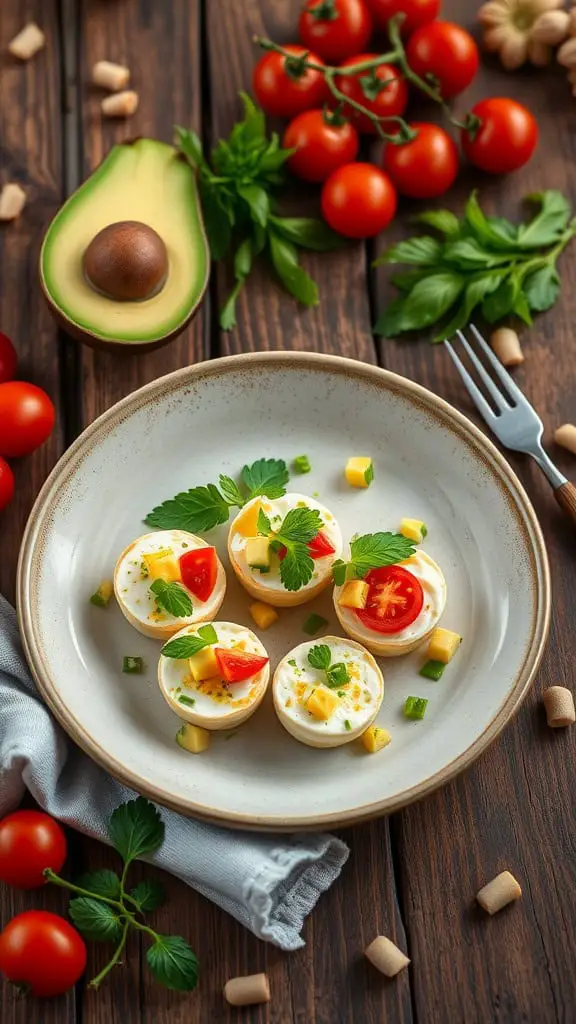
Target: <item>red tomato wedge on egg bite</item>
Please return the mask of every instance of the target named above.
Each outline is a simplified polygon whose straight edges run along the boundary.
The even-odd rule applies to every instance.
[[[206,602],[210,597],[216,584],[218,567],[215,547],[205,547],[191,550],[181,555],[179,561],[182,583],[198,600]]]
[[[222,678],[228,683],[236,683],[244,681],[260,672],[270,662],[267,657],[251,654],[243,651],[226,649],[215,647],[214,652]]]
[[[321,530],[307,545],[310,556],[315,560],[335,553],[335,549],[326,535]],[[285,557],[288,550],[282,545],[278,550],[278,556],[281,562]]]

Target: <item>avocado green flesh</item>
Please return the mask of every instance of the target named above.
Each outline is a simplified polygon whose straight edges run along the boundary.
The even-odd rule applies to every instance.
[[[209,253],[203,226],[194,172],[171,145],[149,139],[140,139],[133,143],[116,145],[93,174],[71,197],[54,218],[45,237],[40,260],[41,279],[48,298],[59,313],[78,328],[98,339],[128,342],[156,341],[176,332],[189,318],[202,297],[209,273]],[[94,290],[88,283],[83,272],[83,254],[95,235],[108,224],[127,220],[139,221],[155,229],[166,245],[169,264],[168,278],[161,291],[149,299],[137,302],[117,302]]]

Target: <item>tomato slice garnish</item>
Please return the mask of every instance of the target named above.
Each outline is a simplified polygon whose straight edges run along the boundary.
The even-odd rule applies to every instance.
[[[392,634],[400,632],[414,622],[422,610],[424,598],[422,586],[416,577],[407,570],[398,565],[392,565],[371,571],[365,578],[370,588],[365,609],[356,609],[356,614],[363,624],[374,631],[384,634]]]
[[[335,549],[325,533],[319,531],[317,535],[307,544],[308,550],[311,556],[315,560],[335,553]],[[285,557],[287,552],[285,547],[281,546],[278,550],[278,556],[281,562]]]
[[[204,547],[185,552],[179,559],[180,571],[183,584],[198,600],[206,601],[210,598],[216,583],[218,567],[215,547]]]
[[[215,647],[214,651],[222,677],[228,683],[235,683],[243,681],[255,675],[263,669],[269,661],[268,657],[251,654],[243,651]]]

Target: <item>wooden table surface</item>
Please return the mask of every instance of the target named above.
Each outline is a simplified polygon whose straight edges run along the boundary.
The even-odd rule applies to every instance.
[[[187,936],[203,964],[200,990],[187,996],[169,993],[150,981],[137,940],[130,944],[126,960],[97,994],[82,987],[52,1002],[36,1005],[16,999],[6,985],[0,989],[1,1024],[137,1024],[197,1024],[248,1021],[252,1024],[410,1024],[544,1024],[576,1022],[576,857],[574,795],[576,730],[548,731],[540,704],[544,687],[573,680],[576,646],[575,538],[536,467],[519,457],[511,460],[532,498],[545,531],[553,572],[554,607],[550,642],[537,680],[521,711],[492,748],[468,772],[429,799],[389,818],[345,832],[353,853],[341,879],[324,898],[305,926],[306,948],[288,956],[260,942],[214,906],[172,878],[166,878],[170,903],[156,914],[158,928]],[[19,222],[0,229],[0,328],[13,338],[21,356],[21,374],[45,388],[58,404],[58,425],[47,445],[17,466],[17,499],[0,517],[0,592],[13,597],[18,545],[30,507],[46,474],[79,431],[124,395],[161,374],[208,357],[259,349],[302,349],[336,353],[379,364],[422,383],[475,418],[444,350],[421,342],[374,341],[370,330],[376,311],[387,299],[385,275],[370,273],[371,245],[306,259],[323,295],[320,308],[305,312],[286,295],[264,269],[254,273],[239,303],[239,327],[229,335],[219,334],[216,314],[227,284],[224,272],[213,274],[210,293],[188,331],[159,352],[137,357],[96,354],[59,334],[41,298],[36,269],[42,235],[61,202],[96,165],[114,142],[142,133],[170,141],[173,124],[192,125],[209,141],[227,132],[239,112],[238,89],[249,87],[255,31],[287,42],[294,34],[298,0],[51,0],[3,0],[0,9],[0,155],[2,180],[18,180],[25,186],[30,202]],[[559,69],[507,75],[490,61],[464,100],[509,93],[534,109],[542,131],[539,151],[526,169],[500,182],[465,172],[448,203],[457,210],[474,184],[491,210],[515,217],[522,195],[547,187],[560,188],[576,202],[576,104]],[[527,361],[516,377],[540,411],[549,437],[554,425],[575,418],[576,320],[576,249],[562,258],[564,289],[559,303],[526,334]],[[101,58],[128,62],[141,106],[130,123],[102,122],[99,95],[88,85],[92,63]],[[224,1005],[220,990],[227,977],[266,970],[270,974],[273,996],[270,1006],[239,1012]],[[505,867],[523,883],[523,901],[491,920],[472,903],[477,888]],[[378,933],[388,934],[409,952],[413,965],[393,982],[384,981],[362,959],[363,948]],[[47,48],[26,66],[6,57],[6,44],[30,17],[47,33]],[[37,905],[64,912],[65,900],[57,890],[25,895],[4,889],[0,894],[1,920]],[[115,865],[112,852],[76,834],[70,838],[73,871]],[[443,14],[473,26],[475,2],[446,0]],[[93,973],[103,965],[107,950],[93,945],[88,962]],[[407,227],[407,206],[386,241]],[[569,455],[555,452],[562,469],[575,474]]]

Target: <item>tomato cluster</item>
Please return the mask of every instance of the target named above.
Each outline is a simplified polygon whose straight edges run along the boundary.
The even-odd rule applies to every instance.
[[[409,69],[444,102],[468,88],[479,68],[479,53],[471,35],[457,24],[437,20],[441,0],[306,0],[298,22],[301,44],[269,49],[254,67],[253,94],[266,113],[291,120],[284,133],[283,146],[295,150],[287,165],[300,179],[322,184],[322,212],[329,225],[347,237],[368,238],[385,228],[396,211],[397,193],[422,200],[440,196],[450,188],[458,175],[460,160],[457,144],[442,126],[418,121],[409,122],[410,132],[399,133],[410,96],[409,84],[399,63],[374,65],[379,53],[369,50],[373,32],[386,31],[392,16],[403,15],[400,27]],[[511,99],[499,98],[480,101],[473,109],[469,126],[461,129],[461,147],[469,162],[495,175],[517,169],[529,160],[536,146],[538,131],[532,113]],[[381,165],[357,161],[361,135],[379,135],[378,123],[388,135],[406,141],[386,142]]]
[[[4,457],[17,458],[28,454],[44,443],[52,431],[55,420],[55,411],[52,401],[42,389],[30,383],[14,380],[17,368],[17,357],[13,344],[7,336],[0,331],[0,510],[6,507],[13,497],[15,484],[12,470]]]

